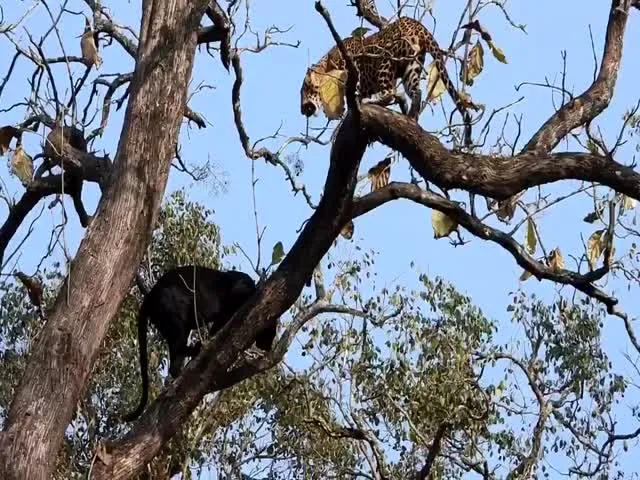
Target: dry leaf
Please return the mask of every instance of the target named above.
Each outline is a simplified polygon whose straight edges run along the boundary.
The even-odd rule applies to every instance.
[[[588,240],[587,245],[587,259],[591,268],[594,269],[599,257],[603,254],[605,247],[606,236],[605,234],[606,230],[602,229],[603,230],[598,230],[592,233]]]
[[[322,102],[324,112],[328,119],[332,120],[341,118],[345,107],[344,97],[345,93],[345,85],[347,74],[347,70],[333,70],[326,73],[321,73],[311,72],[312,81],[317,81],[320,98]]]
[[[373,167],[369,169],[368,173],[368,177],[371,182],[371,191],[373,191],[382,188],[388,184],[390,175],[390,169],[391,157],[388,157],[383,160],[379,162]]]
[[[632,210],[636,207],[637,203],[638,202],[634,199],[625,195],[622,195],[621,211]]]
[[[437,239],[450,235],[458,226],[457,222],[445,214],[437,210],[432,209],[432,225],[434,232],[434,238]]]
[[[428,99],[429,102],[436,103],[446,90],[446,88],[441,78],[438,70],[434,61],[434,63],[431,63],[427,71],[427,92],[431,94]]]
[[[16,139],[19,134],[19,130],[12,126],[5,126],[0,128],[0,155],[3,155],[9,150],[11,141],[15,137]]]
[[[565,264],[559,246],[557,248],[551,251],[547,260],[547,265],[555,271],[558,271],[565,268]]]
[[[496,59],[502,63],[503,63],[507,64],[508,62],[505,55],[502,50],[493,43],[493,41],[489,41],[487,42],[491,50],[493,55]]]
[[[352,220],[350,220],[343,228],[340,233],[344,238],[348,239],[348,240],[352,238],[354,231],[354,224]]]
[[[21,282],[27,290],[28,295],[31,302],[35,307],[40,307],[42,303],[43,293],[43,287],[41,283],[37,277],[31,277],[19,271],[14,274]]]
[[[98,54],[98,50],[96,42],[95,33],[91,28],[89,21],[85,17],[85,30],[81,38],[81,49],[83,60],[86,66],[91,67],[89,66],[95,65],[98,69],[103,61]]]
[[[23,149],[22,145],[18,145],[11,160],[11,173],[17,177],[25,187],[29,185],[33,176],[33,162],[30,156]]]
[[[471,86],[474,82],[474,78],[478,76],[483,69],[483,61],[484,51],[482,45],[479,40],[472,48],[469,53],[466,64],[466,68],[461,72],[462,76],[461,80]]]
[[[532,219],[528,217],[527,221],[526,244],[527,249],[529,254],[534,255],[537,245],[537,240],[534,223]]]
[[[501,220],[508,222],[514,217],[515,209],[518,199],[517,195],[506,200],[500,201],[498,203],[498,207],[496,213],[497,217]]]

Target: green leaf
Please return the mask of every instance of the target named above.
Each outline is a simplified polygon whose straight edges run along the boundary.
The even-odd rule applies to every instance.
[[[277,264],[281,261],[285,254],[283,247],[282,241],[278,241],[274,246],[272,252],[272,258],[271,262],[273,266]]]
[[[351,37],[355,38],[359,38],[364,36],[368,30],[371,30],[367,27],[359,27],[355,29],[351,32]]]
[[[530,216],[527,221],[526,245],[528,253],[532,255],[534,254],[536,249],[537,243],[537,239],[535,231],[535,226],[533,221]]]

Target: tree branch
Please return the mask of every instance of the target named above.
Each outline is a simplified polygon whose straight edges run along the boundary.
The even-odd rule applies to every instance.
[[[613,309],[618,302],[616,298],[611,297],[591,283],[593,276],[591,272],[584,275],[563,269],[555,269],[533,258],[514,238],[507,234],[483,223],[476,217],[468,213],[456,203],[431,192],[423,190],[417,185],[405,183],[393,182],[386,186],[354,201],[353,206],[352,219],[360,216],[391,200],[405,198],[442,212],[446,214],[478,238],[491,241],[499,245],[509,252],[520,266],[538,278],[551,280],[557,283],[571,285],[585,294],[602,302],[607,308],[609,313],[613,313]]]
[[[527,143],[522,152],[550,152],[572,130],[592,120],[608,107],[613,96],[621,61],[623,45],[623,39],[629,13],[629,2],[625,0],[612,0],[606,33],[604,50],[598,75],[594,82],[580,95],[564,105],[547,120]]]
[[[439,426],[435,434],[424,466],[417,474],[416,480],[426,480],[429,476],[435,460],[441,449],[441,443],[450,426],[448,423],[441,423]]]
[[[357,11],[356,15],[363,18],[372,25],[380,29],[388,23],[387,19],[379,14],[374,0],[350,0],[352,6],[355,6]]]
[[[228,16],[220,6],[216,0],[212,0],[205,13],[213,23],[213,27],[204,27],[199,33],[197,43],[199,44],[219,41],[221,43],[220,50],[221,61],[226,70],[229,71],[231,54],[231,35],[230,24]]]
[[[423,130],[418,124],[400,114],[376,105],[361,105],[362,115],[362,127],[371,137],[401,153],[424,179],[443,189],[460,189],[498,199],[504,199],[530,187],[571,179],[598,182],[635,199],[640,199],[640,176],[633,168],[623,165],[603,156],[586,153],[570,152],[550,154],[529,152],[511,157],[502,157],[453,153],[446,149],[436,137]]]
[[[158,453],[161,448],[181,426],[205,394],[213,390],[237,357],[239,352],[249,347],[256,332],[275,322],[293,303],[299,295],[318,262],[326,253],[339,233],[351,209],[351,202],[357,181],[357,170],[369,140],[356,128],[352,114],[348,112],[338,132],[332,148],[330,166],[322,200],[297,240],[278,268],[220,331],[215,335],[197,357],[190,361],[179,378],[168,386],[148,408],[134,425],[131,431],[120,440],[106,447],[109,452],[109,463],[96,462],[93,472],[96,479],[111,478],[135,474]],[[173,415],[165,415],[170,410]]]

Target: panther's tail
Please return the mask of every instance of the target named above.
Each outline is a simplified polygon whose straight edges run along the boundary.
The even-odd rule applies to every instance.
[[[142,396],[138,407],[132,412],[124,416],[123,419],[126,422],[130,422],[138,418],[142,413],[148,400],[149,379],[148,374],[147,341],[148,307],[145,297],[143,301],[138,314],[138,332],[139,354],[140,368],[142,380]]]

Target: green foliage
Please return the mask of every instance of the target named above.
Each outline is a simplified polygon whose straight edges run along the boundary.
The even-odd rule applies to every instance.
[[[152,238],[149,257],[154,268],[154,274],[168,270],[176,266],[193,263],[213,268],[220,268],[218,252],[220,248],[219,228],[208,220],[213,212],[199,204],[187,200],[184,191],[180,190],[171,194],[165,207],[161,210],[159,215],[158,226],[154,231]]]
[[[442,434],[440,450],[431,471],[431,478],[459,478],[479,464],[501,478],[521,471],[547,475],[546,463],[522,461],[530,456],[552,463],[553,458],[568,459],[578,465],[586,458],[601,460],[586,440],[605,435],[615,419],[606,417],[627,389],[626,379],[615,373],[600,343],[602,312],[587,302],[570,304],[563,298],[550,305],[519,292],[509,308],[512,323],[499,325],[484,316],[471,300],[442,279],[419,275],[414,291],[405,286],[377,286],[375,254],[358,249],[350,258],[327,259],[325,295],[318,299],[306,291],[282,320],[296,337],[289,354],[296,359],[295,368],[285,363],[223,391],[208,395],[179,432],[148,467],[149,478],[169,478],[177,472],[190,479],[208,468],[216,478],[303,479],[347,478],[354,474],[410,479],[425,463],[436,436]],[[85,478],[97,443],[103,438],[121,435],[127,428],[119,419],[138,402],[140,385],[136,325],[140,294],[133,284],[116,319],[111,323],[85,395],[79,405],[60,456],[55,479]],[[166,269],[187,262],[219,267],[220,231],[209,219],[211,212],[187,200],[183,192],[172,194],[162,209],[145,263],[153,279]],[[24,365],[24,355],[42,325],[21,286],[9,278],[0,286],[3,295],[0,328],[3,344],[0,366],[4,372],[0,386],[0,406],[5,412]],[[149,332],[150,399],[159,394],[164,378],[166,348],[152,327]],[[61,277],[57,271],[43,275],[45,305],[50,305]],[[499,343],[499,329],[516,328],[518,341]],[[604,460],[600,473],[614,476],[615,464]],[[285,253],[279,241],[273,248],[272,257],[278,263]],[[325,306],[321,314],[309,314],[320,305]]]
[[[274,246],[272,252],[271,266],[272,265],[276,265],[281,262],[281,261],[285,255],[283,245],[281,241],[278,241]]]
[[[140,380],[137,339],[137,315],[141,296],[134,285],[125,298],[116,319],[111,323],[84,397],[78,406],[75,419],[66,434],[64,452],[60,456],[56,479],[84,478],[91,462],[90,455],[99,439],[123,434],[127,428],[119,419],[139,401]],[[164,271],[177,265],[192,263],[214,267],[220,267],[219,253],[220,243],[218,227],[209,220],[211,212],[200,205],[187,200],[183,192],[179,191],[170,196],[160,212],[157,225],[153,233],[149,254],[142,265],[149,265],[154,279]],[[0,405],[4,409],[8,406],[24,365],[24,355],[42,325],[20,285],[8,281],[1,285],[3,314],[0,320],[0,332],[4,341],[0,367],[5,372],[0,383]],[[172,440],[162,455],[149,466],[154,478],[168,478],[168,473],[189,464],[194,450],[192,424],[197,423],[198,417],[194,415],[181,434]],[[153,328],[149,328],[150,397],[157,395],[161,388],[162,378],[160,371],[166,357],[166,347]],[[45,278],[45,305],[51,305],[62,275],[57,270]]]

